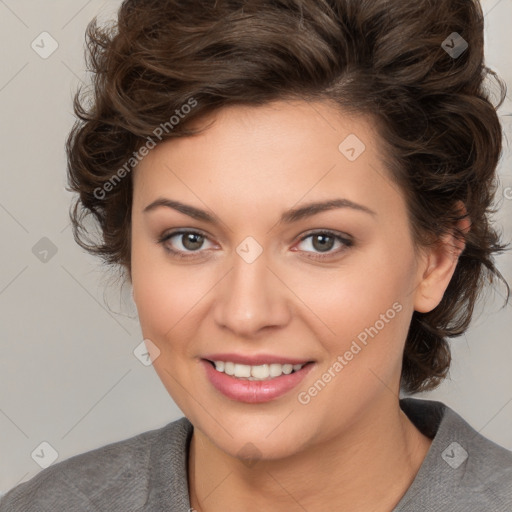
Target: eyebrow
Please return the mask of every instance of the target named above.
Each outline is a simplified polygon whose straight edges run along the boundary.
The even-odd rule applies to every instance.
[[[288,210],[282,214],[279,224],[290,224],[325,211],[342,208],[348,208],[375,216],[376,212],[367,207],[346,199],[335,199],[326,201],[310,203],[304,206]],[[197,220],[206,222],[212,224],[221,224],[220,220],[217,216],[206,211],[177,201],[166,198],[158,198],[143,209],[143,213],[147,213],[160,207],[164,207],[173,209]]]

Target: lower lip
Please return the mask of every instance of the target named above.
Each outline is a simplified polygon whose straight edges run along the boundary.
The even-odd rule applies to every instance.
[[[299,370],[288,375],[282,375],[269,380],[255,381],[240,379],[216,370],[211,363],[206,360],[201,360],[206,372],[206,374],[210,382],[217,390],[230,399],[247,403],[262,403],[277,399],[297,386],[305,377],[313,367],[314,363],[308,363]]]

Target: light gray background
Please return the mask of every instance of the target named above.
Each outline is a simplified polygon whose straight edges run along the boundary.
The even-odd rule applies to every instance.
[[[132,353],[142,339],[129,289],[109,288],[100,262],[83,252],[73,240],[68,218],[71,195],[66,190],[64,141],[73,123],[71,98],[81,80],[88,80],[83,59],[84,29],[96,13],[102,21],[112,17],[120,4],[120,0],[15,0],[0,0],[0,143],[1,147],[0,216],[0,452],[0,494],[42,471],[30,455],[46,440],[58,453],[57,462],[111,442],[118,441],[163,425],[182,416],[151,367],[143,366]],[[511,306],[501,310],[503,287],[498,293],[490,293],[467,335],[452,341],[454,360],[450,378],[438,390],[420,397],[442,400],[453,408],[484,435],[512,450],[512,323]],[[486,18],[486,63],[501,74],[511,89],[500,112],[506,133],[505,150],[500,168],[502,183],[499,195],[501,205],[495,221],[502,226],[507,240],[512,239],[512,182],[510,138],[512,123],[512,86],[511,28],[512,0],[482,0]],[[48,59],[42,59],[30,46],[46,30],[60,46]],[[51,240],[58,250],[46,263],[37,258],[32,249],[44,236]],[[507,280],[512,283],[512,258],[510,253],[497,259],[500,268]]]

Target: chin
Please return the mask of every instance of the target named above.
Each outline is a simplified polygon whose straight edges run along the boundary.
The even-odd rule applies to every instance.
[[[230,456],[241,460],[254,462],[258,460],[273,460],[282,459],[293,455],[302,449],[306,443],[304,426],[300,421],[289,422],[288,428],[281,424],[282,414],[280,419],[270,418],[268,422],[259,420],[259,425],[252,425],[249,416],[237,422],[227,422],[220,427],[215,421],[212,425],[208,419],[204,428],[200,422],[195,422],[189,417],[190,421],[219,449]],[[294,431],[289,427],[300,427],[300,431]],[[230,425],[224,431],[225,425]]]
[[[237,437],[226,445],[218,445],[219,448],[231,456],[240,460],[247,465],[253,465],[260,461],[284,459],[297,453],[299,447],[290,436],[283,437],[277,436],[271,440],[265,438],[265,435],[252,437],[248,435],[241,437]]]

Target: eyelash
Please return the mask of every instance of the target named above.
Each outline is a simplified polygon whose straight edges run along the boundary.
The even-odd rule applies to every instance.
[[[345,250],[353,246],[354,242],[349,238],[332,231],[326,230],[318,230],[307,233],[299,239],[299,243],[307,239],[317,235],[323,235],[341,242],[344,247],[336,251],[325,254],[317,253],[312,253],[317,255],[315,256],[308,256],[313,259],[320,260],[325,260],[339,254]],[[179,259],[187,259],[194,258],[196,254],[201,252],[200,250],[191,252],[190,254],[187,254],[182,251],[177,251],[170,248],[165,244],[168,240],[178,235],[195,234],[208,239],[207,235],[199,231],[191,230],[178,230],[162,235],[157,241],[157,243],[161,244],[166,252]]]

